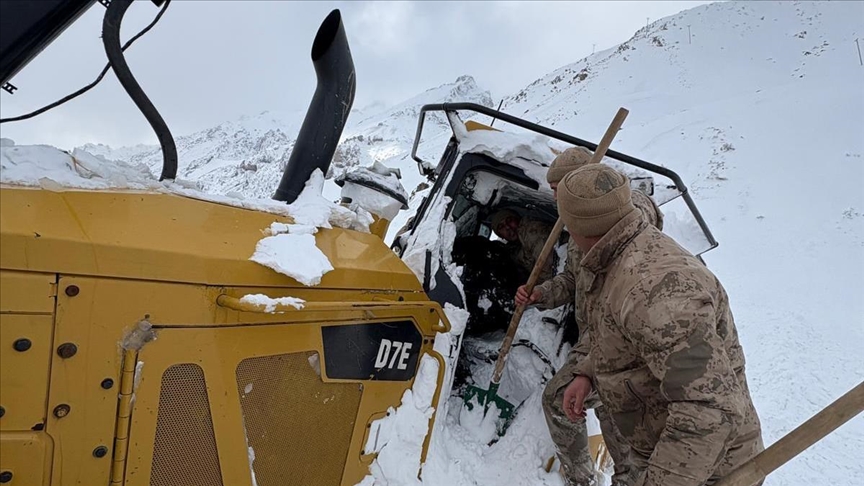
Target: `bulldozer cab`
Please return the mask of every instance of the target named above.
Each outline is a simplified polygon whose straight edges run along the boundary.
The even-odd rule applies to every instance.
[[[524,218],[553,224],[558,216],[552,192],[545,180],[545,173],[555,156],[568,146],[580,146],[594,151],[596,144],[550,129],[484,106],[471,103],[449,103],[422,106],[412,153],[420,172],[430,180],[432,187],[415,214],[396,236],[392,244],[392,249],[404,258],[416,259],[423,239],[416,236],[432,227],[440,226],[437,231],[446,239],[480,238],[495,240],[490,219],[499,209],[510,209]],[[716,247],[717,243],[680,176],[670,169],[609,149],[603,161],[628,175],[632,188],[652,197],[666,216],[664,229],[693,254],[699,256]],[[433,300],[460,306],[464,304],[457,290],[459,286],[446,273],[452,257],[445,251],[438,254],[427,245],[422,275],[423,286]],[[445,113],[453,133],[438,163],[434,164],[417,156],[426,115],[435,112]],[[510,133],[470,120],[463,122],[459,113],[467,113],[471,116],[484,115],[513,125],[522,132]],[[453,230],[449,235],[443,227],[453,224]],[[446,242],[437,249],[449,249]]]
[[[508,244],[495,235],[490,218],[502,208],[518,214],[522,221],[534,221],[551,229],[558,217],[554,196],[544,176],[555,155],[569,146],[582,146],[594,151],[597,145],[480,105],[465,103],[428,105],[422,108],[413,153],[419,169],[433,184],[413,219],[395,238],[391,247],[416,271],[429,298],[441,304],[464,308],[470,314],[463,334],[452,337],[451,366],[457,371],[451,393],[460,397],[469,385],[486,387],[502,338],[515,308],[514,297],[517,287],[525,283],[531,268],[521,268],[512,261]],[[511,403],[519,404],[543,385],[565,361],[568,348],[579,339],[572,304],[549,310],[529,309],[525,315],[500,387]],[[665,213],[664,229],[697,256],[718,245],[678,174],[666,168],[611,150],[603,160],[629,176],[632,188],[652,197]],[[444,114],[454,132],[439,162],[435,165],[417,156],[425,118],[429,113]],[[552,256],[553,267],[563,271],[568,236],[563,233]],[[476,122],[479,114],[509,123],[504,131]],[[596,434],[591,441],[595,458],[601,461],[602,439]],[[466,123],[459,116],[472,116]]]

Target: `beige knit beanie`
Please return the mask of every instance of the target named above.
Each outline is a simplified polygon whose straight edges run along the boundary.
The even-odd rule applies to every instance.
[[[546,177],[549,184],[560,182],[568,172],[579,168],[589,163],[593,154],[589,149],[580,146],[576,146],[567,149],[555,158],[549,168]]]
[[[569,173],[559,182],[557,203],[559,214],[564,221],[566,227],[571,234],[587,237],[600,236],[605,234],[627,214],[637,209],[632,202],[629,178],[604,164],[589,164]]]

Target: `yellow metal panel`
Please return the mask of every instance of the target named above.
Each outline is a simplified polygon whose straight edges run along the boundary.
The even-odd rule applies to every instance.
[[[354,428],[363,387],[358,383],[325,383],[319,375],[320,370],[311,365],[310,359],[321,360],[316,352],[300,352],[243,359],[237,367],[237,393],[241,396],[242,416],[247,436],[248,446],[254,450],[254,470],[258,486],[332,486],[340,482]]]
[[[174,195],[138,192],[72,190],[57,192],[3,186],[0,190],[0,268],[93,276],[104,276],[215,285],[252,285],[274,287],[303,287],[294,280],[248,260],[262,236],[262,231],[275,221],[290,222],[288,218]],[[316,237],[317,244],[330,260],[335,270],[324,275],[320,288],[346,288],[422,290],[417,278],[399,258],[375,235],[339,229],[320,230]]]
[[[467,131],[483,130],[492,131],[501,131],[489,126],[472,120],[467,120],[464,124]]]
[[[39,313],[52,314],[54,310],[54,284],[56,276],[52,274],[46,274],[0,270],[0,312],[7,313]]]
[[[29,431],[34,427],[45,422],[49,374],[52,344],[52,317],[48,315],[34,315],[0,314],[0,405],[5,411],[0,423],[0,431]],[[19,339],[27,339],[31,343],[30,348],[22,352],[16,351],[12,344]]]
[[[7,471],[13,474],[12,480],[9,484],[13,486],[48,486],[51,477],[50,468],[53,445],[51,439],[44,432],[1,432],[0,437],[0,471]]]
[[[204,369],[224,484],[251,485],[242,410],[236,378],[237,367],[244,360],[257,357],[309,352],[323,353],[320,324],[310,323],[281,324],[212,328],[158,329],[158,338],[141,349],[139,359],[144,365],[137,390],[130,435],[130,451],[127,464],[127,486],[149,485],[162,373],[177,363],[194,363]],[[368,473],[368,461],[360,459],[367,423],[389,407],[399,405],[401,396],[411,382],[377,381],[362,381],[363,391],[353,425],[344,473],[340,484],[353,486]],[[431,321],[439,318],[434,308],[414,309],[413,313],[397,308],[376,309],[371,318],[366,311],[354,310],[354,319],[344,324],[410,318],[423,323],[420,327],[425,329],[421,353],[432,353],[432,333],[428,331]],[[325,374],[324,383],[362,383],[349,380],[329,380]],[[325,315],[324,320],[332,324],[334,320]]]
[[[122,337],[123,328],[132,325],[136,321],[126,322],[115,319],[123,301],[108,302],[98,298],[99,281],[93,279],[60,277],[51,370],[51,385],[49,390],[47,431],[56,443],[53,474],[55,484],[109,484],[111,454],[99,458],[93,456],[94,449],[102,445],[112,450],[115,427],[121,354],[118,344]],[[63,358],[55,351],[62,345],[75,345],[77,350],[72,357]],[[54,409],[64,405],[70,407],[67,415],[58,418],[54,413]],[[114,380],[111,389],[104,389],[100,383],[105,379]],[[77,292],[65,292],[71,286],[77,287]]]

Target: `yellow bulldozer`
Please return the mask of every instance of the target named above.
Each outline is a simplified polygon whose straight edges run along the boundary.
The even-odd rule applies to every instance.
[[[524,215],[554,222],[557,215],[552,196],[530,172],[544,169],[548,161],[514,161],[461,149],[463,134],[492,128],[459,118],[459,113],[478,113],[569,144],[595,149],[594,144],[482,106],[460,103],[423,106],[412,154],[433,185],[426,200],[390,248],[383,240],[393,214],[375,214],[369,232],[338,228],[318,230],[314,242],[334,267],[313,287],[249,261],[263,230],[273,223],[292,223],[292,218],[180,194],[131,189],[93,190],[0,185],[0,485],[261,485],[353,485],[365,478],[375,457],[375,424],[396,408],[426,362],[436,384],[432,404],[435,410],[452,394],[453,375],[462,362],[463,334],[451,335],[443,347],[435,341],[451,329],[444,306],[476,310],[477,298],[468,294],[441,247],[426,246],[415,235],[452,223],[452,239],[490,238],[489,215],[500,207],[516,208]],[[311,48],[319,84],[273,199],[293,203],[315,169],[326,174],[353,102],[356,74],[339,12],[334,10],[322,23]],[[0,84],[4,84],[90,6],[94,0],[0,1]],[[175,179],[178,155],[169,128],[134,79],[124,59],[119,34],[122,17],[133,0],[99,0],[106,8],[102,37],[111,69],[159,136],[164,160],[160,181]],[[611,150],[606,157],[671,181],[661,188],[669,201],[683,201],[701,236],[695,254],[717,245],[681,180],[673,171]],[[427,113],[443,112],[455,132],[436,166],[416,155]],[[346,181],[381,194],[405,209],[407,200],[391,188],[362,178]],[[243,297],[260,294],[275,299],[291,296],[304,304],[264,306]],[[636,178],[639,189],[654,193],[653,178]],[[430,417],[422,452],[425,456],[436,416]],[[420,263],[421,271],[399,258],[410,255]],[[152,0],[164,10],[168,0]],[[595,454],[603,447],[594,436]]]

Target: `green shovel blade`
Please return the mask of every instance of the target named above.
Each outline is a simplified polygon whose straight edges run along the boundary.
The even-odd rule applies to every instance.
[[[475,406],[481,406],[484,410],[484,414],[488,413],[493,403],[498,412],[498,435],[502,437],[512,420],[515,408],[513,404],[501,397],[497,393],[500,384],[491,383],[488,390],[477,387],[472,385],[467,388],[463,399],[466,407],[469,411],[473,410]]]

